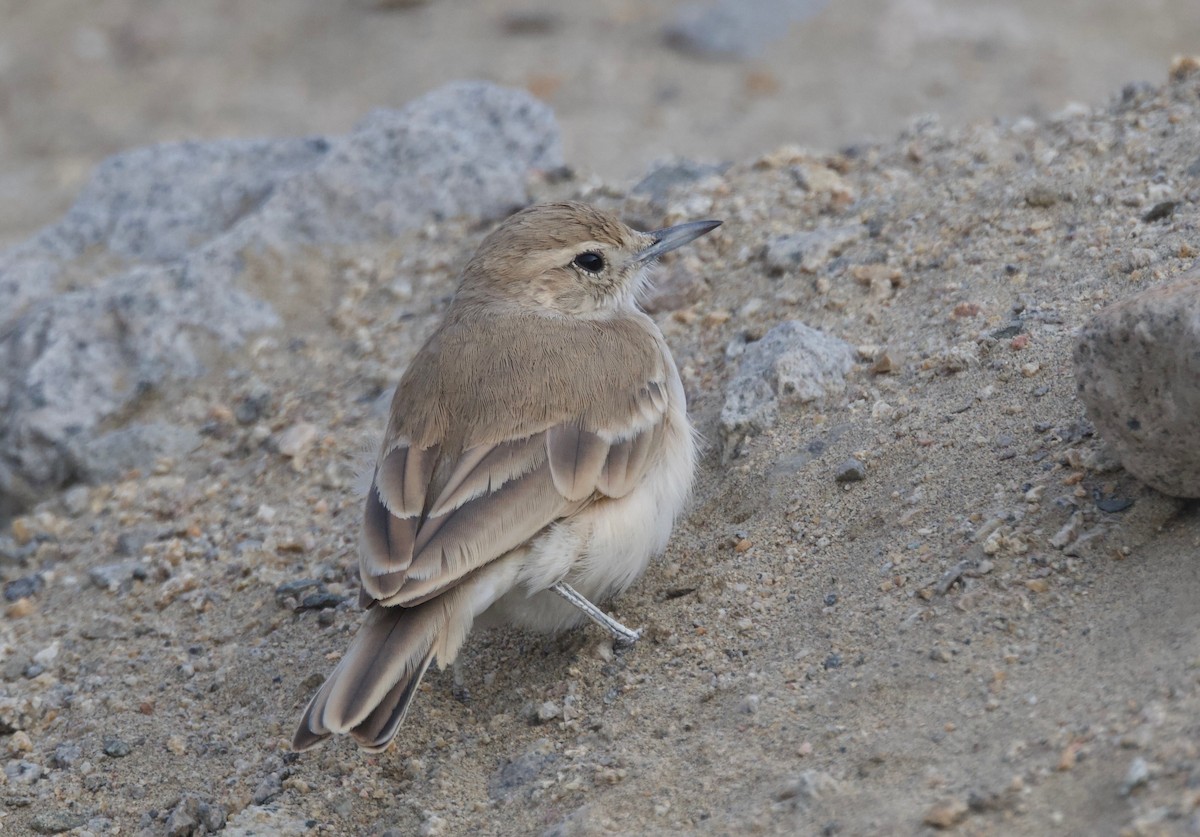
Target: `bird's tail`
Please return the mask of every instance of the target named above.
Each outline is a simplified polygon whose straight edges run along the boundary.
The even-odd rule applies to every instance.
[[[435,658],[443,665],[452,662],[474,619],[467,589],[461,586],[414,607],[372,607],[342,660],[314,696],[302,716],[291,746],[297,751],[307,750],[333,733],[350,733],[364,750],[377,751],[385,749],[395,737],[426,670]]]

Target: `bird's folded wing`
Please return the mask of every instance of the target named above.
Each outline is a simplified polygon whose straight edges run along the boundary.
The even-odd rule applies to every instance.
[[[380,460],[366,503],[360,562],[364,599],[387,605],[416,605],[457,584],[470,573],[515,548],[558,519],[568,516],[597,499],[623,497],[637,486],[660,453],[670,407],[666,382],[652,381],[630,394],[628,410],[612,426],[585,428],[575,421],[562,421],[528,436],[469,446],[452,462],[443,460],[439,446],[418,449],[401,438]]]

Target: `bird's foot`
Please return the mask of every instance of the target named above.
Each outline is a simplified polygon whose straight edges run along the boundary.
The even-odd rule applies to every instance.
[[[615,644],[620,647],[629,647],[635,644],[642,636],[641,629],[630,629],[606,614],[602,610],[565,583],[560,581],[548,588],[557,593],[599,625],[609,632],[613,637]]]

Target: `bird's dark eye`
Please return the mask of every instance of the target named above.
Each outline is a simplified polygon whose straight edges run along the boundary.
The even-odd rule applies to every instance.
[[[576,256],[573,261],[573,264],[586,271],[593,273],[597,273],[604,269],[605,265],[604,259],[600,254],[593,252],[585,252]]]

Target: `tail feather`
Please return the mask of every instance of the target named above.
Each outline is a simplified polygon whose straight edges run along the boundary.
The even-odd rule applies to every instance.
[[[367,716],[359,725],[351,729],[350,733],[356,740],[361,748],[373,752],[381,751],[387,748],[397,733],[407,714],[409,707],[424,674],[435,657],[432,653],[426,656],[412,676],[401,680]]]
[[[341,661],[312,699],[302,716],[293,740],[293,748],[298,751],[308,749],[333,733],[349,733],[367,749],[383,750],[396,734],[423,676],[435,657],[435,649],[441,652],[443,664],[452,661],[461,641],[451,648],[444,640],[448,634],[463,638],[474,615],[460,606],[462,598],[455,590],[414,608],[376,606],[371,610]]]
[[[313,697],[302,715],[293,740],[293,750],[307,750],[332,734],[350,733],[365,750],[381,751],[394,739],[425,673],[435,659],[442,667],[454,661],[476,617],[512,589],[526,552],[516,549],[507,558],[494,562],[452,588],[414,606],[372,606],[341,661]]]

